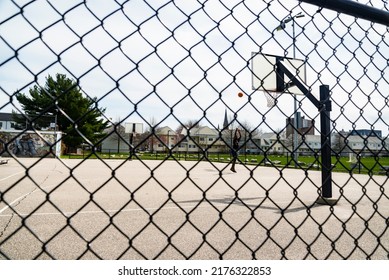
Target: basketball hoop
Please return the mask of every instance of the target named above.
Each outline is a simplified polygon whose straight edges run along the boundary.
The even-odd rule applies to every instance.
[[[304,60],[299,59],[260,53],[252,52],[251,66],[252,68],[252,89],[256,91],[263,91],[267,101],[267,107],[271,108],[277,105],[277,100],[280,95],[286,93],[296,95],[305,95],[298,87],[291,83],[291,79],[277,66],[281,62],[284,67],[287,67],[288,71],[304,83],[306,83],[306,64]]]
[[[265,96],[267,101],[267,107],[270,108],[274,107],[276,104],[277,99],[281,93],[277,92],[269,91],[264,91]]]

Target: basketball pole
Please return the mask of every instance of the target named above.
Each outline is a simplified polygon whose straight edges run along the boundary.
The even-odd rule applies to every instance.
[[[354,17],[361,18],[370,21],[374,18],[374,22],[389,26],[389,14],[387,11],[364,4],[349,0],[328,0],[324,1],[320,0],[301,0],[299,1],[315,5],[319,7],[319,9],[326,8],[342,13],[350,15]]]
[[[331,106],[329,86],[327,85],[320,85],[320,100],[321,108],[319,108],[320,112],[321,128],[321,146],[322,168],[322,197],[326,199],[332,198],[332,188],[331,184],[332,180],[332,176],[331,169],[332,169],[331,162],[331,123],[330,116]]]
[[[322,183],[320,197],[316,201],[317,204],[334,205],[337,203],[337,199],[332,198],[332,177],[331,154],[331,125],[330,112],[332,109],[329,86],[325,85],[320,85],[320,101],[313,95],[308,87],[284,64],[282,60],[277,60],[277,68],[288,77],[313,104],[320,111],[321,129],[321,148],[322,170]]]

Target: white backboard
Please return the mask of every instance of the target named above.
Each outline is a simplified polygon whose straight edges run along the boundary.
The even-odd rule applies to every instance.
[[[127,123],[123,124],[125,125],[125,133],[143,133],[143,124],[141,123]]]
[[[285,65],[290,69],[304,82],[306,82],[306,68],[305,61],[300,59],[296,59],[285,57],[253,52],[251,61],[252,73],[252,89],[254,90],[296,94],[302,95],[303,93],[295,86],[290,86],[287,90],[283,90],[278,87],[277,83],[289,84],[291,82],[289,78],[285,75],[281,73],[277,73],[277,60],[282,60]]]

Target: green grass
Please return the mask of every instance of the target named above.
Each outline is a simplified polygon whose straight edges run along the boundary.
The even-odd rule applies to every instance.
[[[360,158],[361,168],[356,165],[353,169],[353,164],[349,162],[349,157],[337,157],[333,156],[332,158],[333,172],[348,172],[366,174],[385,174],[381,168],[381,166],[389,166],[389,157],[364,157]],[[136,153],[136,156],[131,157],[133,159],[150,160],[185,160],[189,161],[208,160],[215,162],[219,162],[228,163],[231,159],[231,155],[227,154],[208,154],[207,159],[201,154],[196,153],[192,154],[174,153],[170,155],[166,153]],[[279,155],[268,155],[265,159],[264,155],[239,155],[240,162],[249,165],[264,165],[273,166],[280,168],[295,168],[295,164],[291,156]],[[128,153],[121,153],[117,154],[113,153],[88,153],[86,152],[82,155],[65,155],[61,158],[87,158],[94,159],[98,158],[105,159],[128,159],[129,155]],[[299,164],[298,168],[316,170],[320,170],[321,162],[320,156],[316,159],[312,156],[299,156],[298,160]]]

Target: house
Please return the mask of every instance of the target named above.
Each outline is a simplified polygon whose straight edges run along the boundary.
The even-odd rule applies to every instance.
[[[130,135],[129,133],[125,133],[125,129],[123,125],[121,124],[115,124],[110,126],[104,130],[104,133],[107,134],[106,138],[102,141],[101,146],[101,152],[108,153],[122,153],[129,152],[130,148],[129,144],[130,138],[129,140]]]
[[[196,153],[204,151],[212,153],[229,153],[231,149],[231,144],[233,136],[233,129],[217,129],[207,126],[197,126],[189,129],[183,128],[177,132],[167,125],[163,127],[156,128],[153,133],[149,132],[133,135],[133,144],[139,150],[144,150],[152,152],[169,152],[167,151],[186,153]],[[369,136],[355,135],[342,131],[331,135],[331,148],[333,152],[343,156],[348,156],[351,152],[362,155],[388,155],[389,139],[383,139],[374,135],[376,134],[369,133]],[[263,154],[285,154],[290,153],[293,149],[293,134],[286,138],[284,133],[278,133],[274,132],[259,134],[252,134],[246,133],[243,129],[240,145],[240,153]],[[107,129],[108,137],[102,142],[101,149],[104,152],[129,152],[130,134],[126,133],[123,125],[116,126],[116,132],[113,132],[114,126]],[[298,153],[301,155],[319,155],[321,150],[321,135],[305,134],[298,137]]]
[[[206,150],[209,152],[221,152],[225,150],[226,146],[221,136],[224,134],[215,129],[211,128],[207,126],[201,126],[197,127],[190,129],[183,128],[178,134],[179,139],[179,143],[178,150],[182,152],[196,152]]]
[[[388,150],[388,138],[377,137],[379,131],[376,131],[376,133],[372,133],[366,130],[357,130],[362,131],[360,134],[356,133],[346,133],[343,131],[333,134],[331,138],[332,150],[337,153],[343,156],[347,156],[351,153],[356,154],[363,156],[382,155],[388,155],[389,151]]]
[[[265,153],[270,154],[283,154],[284,152],[284,145],[281,140],[277,133],[276,133],[270,132],[272,133],[263,133],[261,137],[261,148]]]
[[[10,131],[13,130],[17,130],[16,122],[13,119],[13,114],[11,113],[0,113],[0,130],[6,130]]]
[[[167,149],[174,149],[177,143],[177,134],[172,128],[168,126],[163,126],[165,127],[157,128],[155,131],[155,135],[148,135],[147,142],[147,148],[149,151],[156,152],[165,152],[169,150]]]
[[[262,135],[260,134],[255,134],[248,138],[246,145],[245,143],[245,149],[246,153],[251,154],[259,154],[263,152],[262,149],[261,145],[262,139]]]
[[[370,156],[375,155],[380,153],[384,150],[385,152],[385,145],[387,150],[386,142],[378,137],[373,136],[363,137],[365,136],[355,135],[350,135],[346,138],[345,142],[346,140],[347,145],[353,153],[362,155],[363,156]]]
[[[0,130],[15,131],[15,130],[32,129],[32,127],[44,131],[52,130],[50,131],[56,131],[56,116],[46,115],[41,115],[36,117],[36,120],[33,119],[35,118],[29,119],[26,115],[22,114],[4,113],[0,113]],[[14,115],[21,120],[22,124],[18,124],[14,120]],[[35,121],[39,120],[39,125],[36,125]]]
[[[317,153],[319,153],[321,148],[321,136],[319,135],[305,135],[304,134],[303,139],[299,140],[300,145],[299,148],[298,152],[302,155],[311,155]]]

